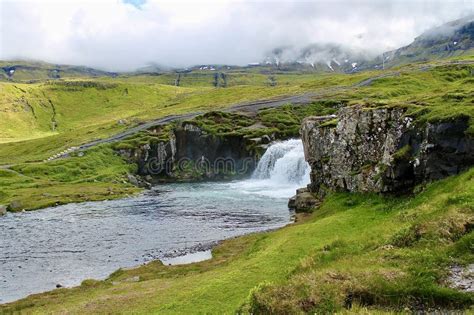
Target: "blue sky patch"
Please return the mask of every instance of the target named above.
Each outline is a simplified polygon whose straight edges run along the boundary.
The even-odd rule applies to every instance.
[[[146,0],[123,0],[124,3],[127,3],[132,5],[139,9],[140,9],[142,5],[146,3]]]

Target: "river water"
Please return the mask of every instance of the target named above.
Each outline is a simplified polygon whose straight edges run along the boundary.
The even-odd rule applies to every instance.
[[[288,140],[271,146],[264,155],[251,179],[225,183],[204,183],[159,185],[140,196],[118,200],[72,204],[23,213],[9,214],[0,218],[0,303],[6,303],[32,294],[54,289],[58,283],[65,287],[79,285],[85,278],[103,279],[118,268],[136,266],[158,258],[170,264],[187,262],[209,258],[211,247],[221,240],[249,233],[282,227],[291,221],[291,215],[287,207],[288,198],[294,194],[296,188],[303,186],[309,181],[309,167],[304,161],[301,140]]]

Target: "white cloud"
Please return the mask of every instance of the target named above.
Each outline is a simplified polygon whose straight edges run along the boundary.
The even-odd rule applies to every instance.
[[[0,0],[0,59],[26,58],[43,60],[56,63],[81,64],[112,70],[130,70],[151,62],[174,66],[207,63],[245,64],[249,62],[260,61],[265,53],[274,48],[287,45],[303,47],[313,43],[336,43],[377,53],[410,43],[414,37],[429,28],[472,13],[473,1],[402,1],[282,1],[210,0],[204,1],[166,0],[148,0],[138,8],[120,0],[70,0],[66,1],[12,0]]]

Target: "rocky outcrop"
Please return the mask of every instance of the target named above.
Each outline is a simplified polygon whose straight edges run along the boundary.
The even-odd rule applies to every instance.
[[[120,154],[131,162],[136,163],[138,167],[137,174],[143,177],[152,178],[152,181],[173,180],[180,180],[187,181],[209,179],[227,179],[247,175],[255,169],[258,157],[263,149],[263,143],[268,139],[249,139],[239,134],[217,135],[209,134],[191,122],[184,122],[170,131],[166,140],[150,142],[133,149],[119,149]]]
[[[355,106],[342,108],[337,116],[309,117],[303,121],[301,131],[306,159],[311,167],[311,182],[308,186],[309,191],[323,198],[327,190],[359,192],[393,193],[397,194],[411,191],[416,185],[456,174],[474,165],[474,138],[465,133],[469,126],[468,117],[461,117],[453,120],[422,125],[415,123],[414,118],[407,116],[405,108],[380,108],[372,109]]]
[[[10,211],[14,212],[24,210],[24,207],[22,202],[18,200],[12,200],[8,206],[7,205],[7,210]]]
[[[312,208],[318,206],[320,202],[317,197],[306,188],[301,188],[297,190],[296,195],[290,198],[288,204],[288,208],[294,210],[299,213],[304,212],[310,212]]]

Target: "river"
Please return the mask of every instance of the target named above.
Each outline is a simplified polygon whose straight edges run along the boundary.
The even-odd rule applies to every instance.
[[[309,182],[309,167],[304,160],[301,140],[290,140],[274,144],[270,147],[260,161],[252,177],[246,180],[222,183],[203,183],[159,185],[137,197],[108,201],[71,204],[24,213],[9,213],[0,219],[0,303],[10,302],[32,294],[54,289],[57,284],[68,287],[78,285],[87,278],[104,279],[112,272],[122,267],[133,267],[159,258],[166,264],[184,263],[210,258],[210,250],[218,241],[245,234],[281,227],[291,222],[291,215],[287,207],[288,198],[300,187]]]

